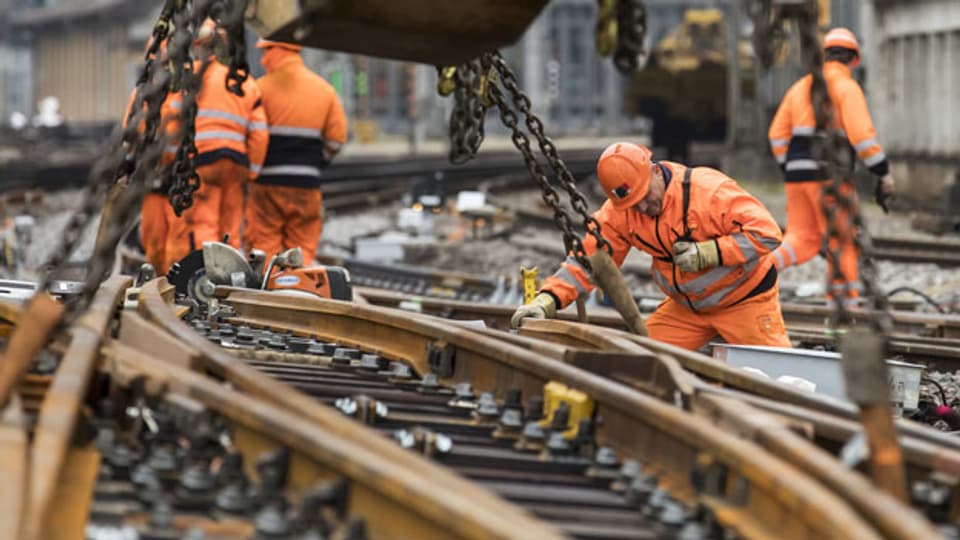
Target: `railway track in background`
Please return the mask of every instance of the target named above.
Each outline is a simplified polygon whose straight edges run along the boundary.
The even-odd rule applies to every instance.
[[[873,254],[876,259],[913,263],[928,263],[946,267],[953,267],[960,266],[960,242],[947,240],[936,240],[938,241],[899,238],[879,237],[873,239]]]
[[[31,485],[49,486],[31,493],[23,521],[42,531],[56,523],[98,538],[124,527],[141,531],[142,537],[178,537],[188,530],[220,538],[245,538],[255,534],[331,534],[344,538],[656,538],[684,533],[693,538],[720,538],[729,530],[744,538],[909,538],[937,536],[933,527],[952,518],[927,497],[914,501],[913,510],[874,490],[864,477],[840,464],[828,449],[831,436],[857,427],[807,406],[794,405],[817,422],[817,437],[801,437],[779,411],[768,417],[761,394],[711,389],[670,351],[657,350],[618,334],[590,335],[574,327],[529,327],[520,335],[474,329],[427,316],[341,302],[280,296],[248,290],[220,289],[213,312],[191,320],[190,309],[172,303],[172,290],[161,278],[139,289],[139,309],[115,312],[128,281],[109,281],[56,368],[39,414],[31,456],[49,456],[33,465]],[[960,450],[918,442],[905,445],[912,483],[942,493],[936,474],[960,473]],[[97,437],[71,438],[78,425],[95,424]],[[66,399],[71,415],[59,414]],[[0,502],[17,498],[7,490]]]

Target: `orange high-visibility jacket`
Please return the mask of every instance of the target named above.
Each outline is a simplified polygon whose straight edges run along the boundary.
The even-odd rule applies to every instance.
[[[228,67],[216,60],[212,60],[204,75],[201,89],[197,99],[197,112],[195,124],[195,142],[198,153],[195,163],[198,167],[225,158],[249,167],[249,180],[256,180],[266,155],[269,137],[260,91],[255,82],[250,77],[242,84],[243,98],[227,90],[225,83],[229,71]],[[171,109],[178,112],[182,106],[181,94],[173,94],[169,100]]]
[[[777,223],[764,206],[729,177],[717,170],[701,167],[692,169],[689,178],[689,201],[685,228],[683,184],[688,167],[677,163],[660,161],[667,183],[661,213],[657,218],[649,217],[633,208],[617,212],[608,200],[594,215],[600,224],[603,237],[612,245],[614,262],[620,266],[632,246],[653,256],[652,277],[663,292],[676,301],[697,312],[708,313],[726,307],[771,288],[776,284],[776,273],[771,252],[779,246],[782,235]],[[560,269],[545,282],[541,290],[552,294],[563,307],[594,288],[586,272],[571,255],[563,263]],[[715,241],[720,255],[720,266],[693,273],[682,272],[672,261],[673,244],[683,238],[686,229],[692,241]],[[589,255],[596,250],[596,240],[590,235],[586,235],[584,246]]]
[[[816,122],[810,99],[812,76],[808,75],[792,85],[786,93],[770,126],[768,135],[773,154],[784,169],[786,182],[827,180],[826,173],[820,170],[812,154],[812,143]],[[890,169],[884,152],[877,140],[875,130],[862,89],[851,76],[849,67],[840,62],[830,61],[825,64],[823,70],[834,112],[834,127],[843,131],[855,153],[871,171],[879,176],[886,175]]]
[[[258,183],[306,188],[316,188],[320,186],[321,171],[329,162],[324,151],[325,147],[337,149],[347,140],[347,121],[345,112],[333,86],[306,67],[298,53],[287,51],[287,57],[282,59],[276,69],[256,80],[261,92],[269,128],[270,142],[266,160]]]

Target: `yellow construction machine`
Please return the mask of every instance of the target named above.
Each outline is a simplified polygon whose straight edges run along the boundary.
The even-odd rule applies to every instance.
[[[653,122],[653,144],[666,150],[669,158],[683,161],[687,159],[688,146],[691,141],[723,141],[727,130],[728,62],[728,28],[722,11],[717,9],[690,9],[685,12],[683,21],[655,45],[646,68],[632,75],[627,93],[627,113],[649,117]],[[749,44],[744,41],[737,44],[742,96],[749,98],[754,95],[755,79],[754,60]]]

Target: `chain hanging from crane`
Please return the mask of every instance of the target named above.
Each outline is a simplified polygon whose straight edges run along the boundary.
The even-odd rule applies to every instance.
[[[80,209],[71,216],[58,247],[44,266],[49,269],[41,284],[40,291],[47,288],[53,275],[62,270],[71,254],[77,249],[106,197],[109,203],[103,207],[96,245],[89,264],[84,293],[71,307],[69,317],[74,317],[87,307],[97,287],[110,270],[116,247],[139,213],[140,203],[157,175],[166,176],[169,197],[178,215],[192,204],[192,197],[200,185],[193,161],[196,155],[195,135],[196,103],[208,59],[204,58],[196,70],[193,46],[200,28],[208,17],[216,19],[224,14],[229,36],[238,34],[237,25],[242,31],[243,19],[229,14],[242,13],[245,2],[226,0],[166,0],[154,26],[124,128],[119,137],[93,167]],[[167,121],[179,121],[176,159],[166,172],[162,165],[163,153],[170,141],[165,131]],[[162,118],[163,106],[172,92],[180,92],[182,103],[178,118]],[[239,85],[246,78],[245,61],[235,63],[231,60],[230,71]],[[233,51],[244,51],[241,45]]]
[[[635,71],[645,63],[646,52],[643,46],[647,30],[646,8],[642,0],[597,0],[598,15],[595,30],[595,43],[597,54],[603,57],[612,56],[615,67],[623,74],[629,74]]]
[[[601,236],[600,223],[589,213],[586,199],[578,189],[573,176],[559,155],[555,144],[545,134],[542,120],[533,112],[530,98],[520,89],[516,76],[499,52],[483,54],[479,59],[454,67],[440,68],[438,90],[443,95],[454,94],[455,104],[450,123],[451,147],[451,162],[461,163],[475,155],[483,139],[483,121],[487,107],[496,106],[499,111],[501,120],[511,133],[511,140],[519,151],[530,174],[539,184],[544,202],[553,210],[555,223],[561,231],[566,248],[585,269],[591,269],[583,244],[582,235],[574,231],[574,219],[562,205],[560,195],[537,160],[531,145],[531,136],[536,142],[560,186],[568,194],[573,212],[581,222],[585,233],[593,235],[599,248],[611,254],[612,246]],[[529,135],[521,128],[519,115],[522,116]]]
[[[848,399],[857,404],[870,450],[870,462],[874,481],[882,489],[902,501],[908,501],[907,482],[896,431],[891,415],[889,382],[885,360],[893,324],[886,298],[877,285],[877,271],[873,260],[871,238],[859,211],[853,179],[853,158],[846,136],[837,128],[832,103],[823,73],[824,55],[820,42],[818,28],[818,5],[816,0],[806,0],[798,3],[794,16],[798,23],[804,63],[812,78],[810,98],[815,117],[815,129],[812,144],[813,156],[828,180],[823,182],[822,209],[826,217],[827,227],[822,248],[832,266],[832,271],[827,278],[827,290],[834,292],[834,310],[831,317],[831,327],[854,323],[854,315],[847,307],[850,283],[839,265],[842,248],[853,244],[860,259],[860,279],[864,288],[864,298],[869,302],[857,316],[863,316],[869,323],[865,326],[852,326],[842,338],[840,345],[842,366]],[[844,289],[840,295],[831,287],[836,282],[844,283]]]

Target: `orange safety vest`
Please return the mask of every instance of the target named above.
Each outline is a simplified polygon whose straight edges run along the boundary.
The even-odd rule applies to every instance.
[[[784,170],[787,183],[828,179],[826,173],[819,168],[812,153],[812,143],[816,122],[810,99],[812,76],[808,75],[792,85],[786,93],[771,123],[768,135],[773,154]],[[842,131],[857,155],[871,171],[879,176],[888,175],[889,167],[885,153],[876,138],[875,130],[863,92],[858,83],[851,77],[850,68],[841,62],[831,61],[824,64],[823,73],[833,107],[833,127]]]
[[[600,224],[603,237],[612,245],[614,262],[620,266],[632,246],[653,256],[652,277],[663,292],[674,300],[696,312],[707,313],[718,310],[769,289],[777,283],[772,253],[780,244],[782,236],[776,221],[762,204],[730,178],[719,171],[705,167],[689,168],[682,164],[660,161],[667,182],[661,214],[651,218],[633,208],[617,212],[608,200],[594,215]],[[586,270],[570,255],[554,275],[547,279],[540,291],[552,293],[563,307],[594,288]],[[720,266],[693,273],[683,272],[672,261],[672,245],[679,240],[716,242],[720,256]],[[590,255],[596,250],[596,239],[586,234],[583,247]]]
[[[213,59],[204,74],[201,90],[197,98],[197,112],[195,124],[195,142],[198,153],[194,163],[198,166],[206,165],[225,158],[250,168],[249,180],[256,180],[267,153],[268,138],[266,119],[259,88],[250,77],[242,85],[243,97],[237,96],[226,89],[225,83],[229,71],[228,67]],[[178,93],[171,95],[169,102],[171,111],[179,112],[182,106],[182,96]],[[168,151],[177,151],[174,144]]]
[[[346,114],[333,86],[305,66],[299,54],[291,51],[276,51],[282,58],[276,68],[257,80],[261,92],[269,128],[270,140],[268,153],[258,183],[305,188],[320,188],[321,170],[330,164],[324,153],[325,147],[338,149],[347,139],[347,125]]]

